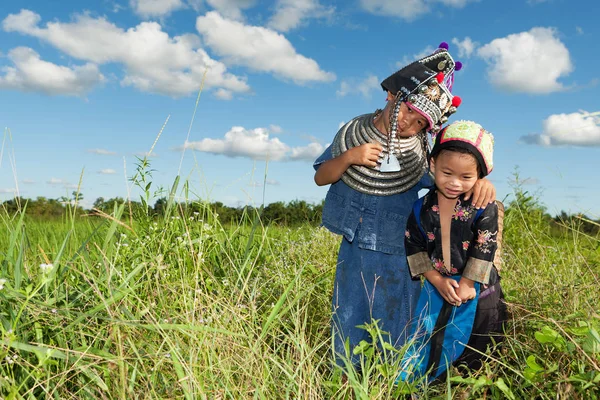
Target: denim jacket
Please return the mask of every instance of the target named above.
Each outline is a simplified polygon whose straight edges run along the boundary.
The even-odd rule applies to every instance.
[[[413,204],[417,199],[419,190],[434,184],[429,175],[425,174],[421,180],[412,188],[405,192],[388,196],[371,195],[359,192],[349,187],[341,179],[331,185],[326,196],[322,217],[322,225],[334,233],[342,235],[350,242],[357,240],[360,248],[391,254],[405,255],[404,244],[404,237],[407,219],[411,212]],[[316,171],[322,163],[333,158],[330,145],[318,159],[314,162],[313,166]]]

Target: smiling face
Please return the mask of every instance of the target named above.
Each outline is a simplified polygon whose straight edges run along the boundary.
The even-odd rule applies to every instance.
[[[435,158],[431,160],[430,168],[434,175],[435,183],[439,193],[445,197],[450,199],[454,199],[470,190],[475,184],[479,175],[477,159],[471,153],[449,150],[442,150]]]

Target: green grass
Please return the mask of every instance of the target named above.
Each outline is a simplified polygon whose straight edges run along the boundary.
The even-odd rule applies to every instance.
[[[62,220],[39,221],[0,212],[0,278],[7,280],[0,291],[0,397],[7,399],[69,398],[118,399],[143,398],[225,399],[252,398],[263,399],[395,398],[411,391],[421,398],[600,398],[599,238],[582,235],[574,226],[559,236],[551,234],[535,202],[515,201],[508,210],[505,223],[505,264],[501,276],[512,316],[500,358],[489,359],[481,370],[464,377],[455,374],[441,386],[400,388],[393,385],[398,370],[390,355],[401,353],[401,349],[376,350],[372,342],[361,346],[366,372],[361,375],[349,370],[347,381],[331,367],[330,300],[339,238],[320,228],[305,226],[295,229],[262,226],[254,215],[248,215],[239,226],[221,226],[218,216],[205,206],[199,214],[185,215],[173,202],[163,220],[140,215],[134,222],[118,220],[124,209],[116,209],[112,218],[73,215]],[[381,334],[373,325],[368,327],[378,342]],[[40,264],[53,264],[45,273]]]

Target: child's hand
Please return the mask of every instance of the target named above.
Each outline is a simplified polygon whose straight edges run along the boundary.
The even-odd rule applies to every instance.
[[[483,179],[478,179],[472,189],[465,194],[465,201],[472,197],[472,203],[475,208],[485,208],[487,204],[491,203],[495,200],[496,196],[496,190],[494,186],[490,181],[485,178],[481,178]]]
[[[370,167],[376,167],[378,160],[383,148],[379,143],[367,143],[350,149],[346,152],[348,155],[350,164],[355,165],[360,165]]]
[[[474,281],[470,279],[462,277],[458,285],[458,290],[457,288],[456,293],[460,298],[463,303],[476,297],[476,291],[474,287]]]
[[[437,275],[431,277],[426,275],[427,279],[434,285],[444,300],[453,305],[458,306],[462,305],[461,298],[457,295],[456,290],[459,286],[458,282],[450,278],[444,277],[436,271]]]

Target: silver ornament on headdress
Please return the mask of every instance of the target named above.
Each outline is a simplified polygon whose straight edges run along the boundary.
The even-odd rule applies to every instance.
[[[425,173],[427,168],[426,150],[420,134],[406,138],[397,138],[393,136],[394,141],[375,127],[374,120],[377,113],[358,116],[350,121],[339,130],[332,144],[332,151],[333,157],[337,157],[349,149],[367,143],[379,142],[384,149],[384,158],[389,154],[393,157],[397,157],[402,169],[395,172],[382,172],[377,169],[356,165],[350,166],[340,178],[350,187],[360,192],[372,195],[391,195],[404,192],[415,186]],[[397,145],[397,153],[395,149]]]

